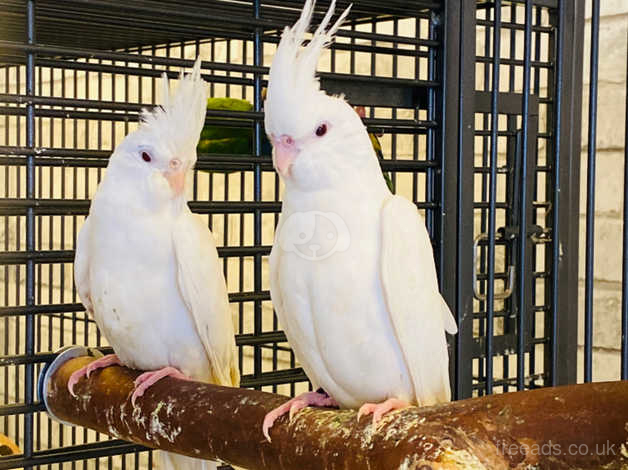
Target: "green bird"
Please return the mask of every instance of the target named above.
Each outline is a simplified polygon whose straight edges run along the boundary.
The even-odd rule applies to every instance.
[[[197,149],[198,153],[232,154],[251,154],[253,146],[253,129],[248,121],[235,118],[225,118],[225,120],[234,121],[235,126],[225,126],[209,124],[203,128]],[[209,98],[207,102],[207,109],[212,110],[222,110],[244,112],[253,111],[253,106],[248,100],[233,98]],[[241,123],[241,127],[236,125]]]

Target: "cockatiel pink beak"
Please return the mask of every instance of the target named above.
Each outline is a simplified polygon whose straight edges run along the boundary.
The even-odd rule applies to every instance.
[[[175,196],[178,196],[182,194],[185,186],[185,178],[186,174],[187,166],[182,164],[182,162],[178,159],[173,159],[169,162],[169,166],[168,170],[165,170],[163,174]]]
[[[169,184],[171,189],[176,196],[181,195],[184,189],[185,177],[185,172],[181,171],[177,171],[175,172],[168,172],[165,176]]]
[[[274,163],[275,167],[280,174],[285,177],[290,174],[290,169],[298,153],[297,147],[293,138],[285,134],[277,138],[271,135],[271,139],[274,149]]]

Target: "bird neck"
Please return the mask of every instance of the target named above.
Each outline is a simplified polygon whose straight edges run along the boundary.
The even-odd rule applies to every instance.
[[[353,174],[340,184],[317,189],[310,189],[304,190],[296,186],[287,184],[283,197],[283,205],[299,211],[319,210],[327,210],[341,204],[356,205],[371,205],[379,208],[391,194],[382,175],[379,165],[374,170],[366,168]]]

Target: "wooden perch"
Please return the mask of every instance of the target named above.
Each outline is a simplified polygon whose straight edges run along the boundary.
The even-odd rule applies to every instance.
[[[67,382],[71,373],[91,361],[93,357],[78,357],[65,362],[47,377],[46,400],[50,412],[59,419],[144,445],[206,459],[219,460],[253,470],[270,469],[326,470],[337,469],[412,469],[601,468],[625,468],[628,464],[628,382],[598,383],[495,395],[424,408],[413,407],[386,415],[376,430],[366,416],[357,423],[355,411],[308,408],[298,413],[290,424],[286,416],[278,420],[271,431],[272,443],[266,442],[261,433],[262,419],[267,412],[285,401],[287,397],[251,390],[229,388],[165,378],[147,391],[134,409],[130,402],[134,379],[140,372],[122,367],[110,367],[94,373],[89,379],[81,379],[75,388],[76,399],[68,393]]]

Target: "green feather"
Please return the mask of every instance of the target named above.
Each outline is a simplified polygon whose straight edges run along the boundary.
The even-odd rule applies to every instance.
[[[209,124],[203,128],[197,148],[197,153],[228,154],[250,154],[252,150],[253,130],[251,126],[250,121],[236,118],[223,118],[224,120],[233,121],[239,124],[241,121],[242,127],[230,126],[224,126]],[[254,108],[250,102],[243,99],[214,97],[207,100],[207,109],[212,110],[216,110],[244,112],[250,111]]]
[[[235,138],[249,140],[252,138],[252,131],[251,127],[234,127],[228,126],[206,125],[202,130],[200,138],[202,140],[207,140],[231,138]]]
[[[233,118],[222,118],[228,121],[241,122],[242,127],[222,126],[209,124],[204,127],[201,133],[201,140],[207,140],[231,138],[252,139],[252,130],[250,121]],[[233,98],[209,98],[207,101],[207,109],[211,110],[232,111],[243,112],[252,111],[253,106],[248,100]]]
[[[230,98],[226,97],[222,98],[218,97],[213,97],[207,99],[207,109],[216,110],[244,111],[252,111],[253,107],[252,103],[244,99]]]
[[[201,139],[197,147],[197,152],[202,153],[229,154],[251,154],[251,149],[250,140],[243,138],[225,138],[221,139]]]

